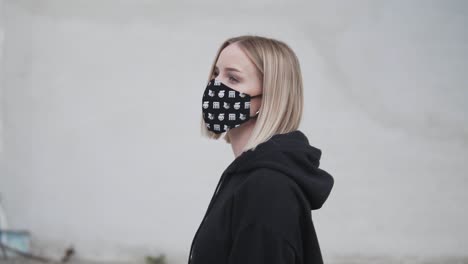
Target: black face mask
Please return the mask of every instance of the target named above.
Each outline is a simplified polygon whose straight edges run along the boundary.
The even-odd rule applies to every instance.
[[[203,95],[202,106],[203,118],[206,124],[207,129],[217,134],[222,133],[239,126],[250,119],[258,116],[258,110],[255,116],[250,117],[250,99],[256,97],[261,96],[262,94],[254,96],[239,92],[231,88],[215,79],[211,79],[208,83]]]

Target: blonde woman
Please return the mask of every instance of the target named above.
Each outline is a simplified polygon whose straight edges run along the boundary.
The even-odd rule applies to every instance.
[[[235,158],[222,175],[203,219],[193,239],[189,257],[189,264],[282,264],[323,263],[322,257],[310,211],[321,208],[328,197],[334,184],[334,179],[330,174],[319,168],[321,150],[309,144],[307,137],[298,128],[301,120],[303,108],[303,89],[302,78],[298,59],[289,46],[280,41],[265,37],[246,35],[226,40],[219,49],[211,69],[202,101],[202,134],[210,138],[219,139],[224,133],[224,139],[231,144]]]

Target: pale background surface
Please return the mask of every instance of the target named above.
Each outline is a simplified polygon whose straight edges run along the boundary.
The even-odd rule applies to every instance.
[[[59,255],[65,246],[73,244],[80,258],[99,260],[135,259],[145,254],[166,253],[171,263],[185,263],[192,239],[200,223],[221,173],[234,157],[229,145],[223,142],[209,141],[199,136],[200,103],[209,68],[218,46],[228,37],[249,33],[277,38],[289,44],[299,56],[304,78],[306,104],[302,129],[312,144],[323,151],[321,166],[335,177],[335,186],[323,209],[312,213],[325,261],[374,256],[384,259],[417,257],[462,256],[468,253],[467,168],[468,152],[468,83],[466,79],[468,64],[468,1],[372,1],[243,1],[232,3],[216,1],[82,0],[0,0],[0,99],[0,194],[11,228],[29,229],[40,252],[51,256]]]

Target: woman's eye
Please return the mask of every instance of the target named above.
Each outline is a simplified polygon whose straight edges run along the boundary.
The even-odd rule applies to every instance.
[[[238,82],[238,80],[232,76],[229,76],[229,80],[233,82]],[[218,73],[217,72],[213,72],[213,77],[217,77],[218,75]]]

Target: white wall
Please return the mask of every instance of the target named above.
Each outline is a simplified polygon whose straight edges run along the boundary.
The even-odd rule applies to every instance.
[[[425,257],[465,255],[468,235],[466,203],[467,199],[468,118],[466,69],[468,65],[467,1],[243,1],[239,3],[221,3],[217,1],[115,1],[5,0],[3,60],[2,106],[4,158],[0,173],[0,191],[12,227],[31,230],[37,245],[44,254],[56,254],[72,243],[81,258],[104,259],[132,259],[143,255],[165,253],[173,263],[185,263],[192,238],[201,220],[222,171],[234,158],[229,145],[199,138],[199,105],[210,65],[218,46],[227,37],[249,33],[277,38],[290,44],[299,56],[304,76],[306,109],[302,128],[313,145],[323,150],[322,167],[335,177],[335,186],[325,206],[313,215],[323,254],[327,262],[342,257],[378,256],[383,258],[417,256]],[[204,164],[214,158],[219,162],[208,168]]]
[[[5,23],[4,6],[4,1],[0,0],[0,229],[8,228],[8,223],[6,223],[6,218],[4,210],[2,204],[2,199],[3,189],[1,184],[5,178],[3,168],[4,160],[3,133],[3,129],[4,103],[3,105],[4,98],[3,94],[4,86],[4,62],[3,58],[4,46],[4,30],[5,26],[4,21]],[[2,239],[0,241],[4,241],[5,238]]]

